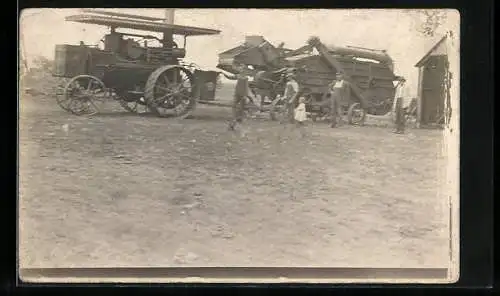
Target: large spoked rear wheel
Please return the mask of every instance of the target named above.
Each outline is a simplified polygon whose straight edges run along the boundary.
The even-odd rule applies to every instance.
[[[58,100],[58,104],[65,110],[77,115],[92,115],[100,112],[108,96],[108,92],[103,82],[96,77],[89,75],[80,75],[71,79],[66,86],[62,95]]]
[[[145,100],[150,110],[160,117],[174,117],[185,118],[189,116],[194,109],[196,104],[197,90],[194,77],[190,71],[184,67],[170,65],[159,68],[152,73],[148,79],[145,88]]]

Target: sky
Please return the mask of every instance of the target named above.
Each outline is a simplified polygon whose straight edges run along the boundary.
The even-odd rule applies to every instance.
[[[184,60],[195,63],[206,70],[214,70],[217,63],[218,54],[243,43],[246,35],[260,35],[276,46],[283,41],[286,48],[297,48],[305,45],[309,37],[318,36],[324,44],[342,46],[349,45],[377,49],[385,49],[395,62],[395,74],[406,77],[410,95],[416,95],[418,79],[418,69],[413,66],[444,34],[447,30],[455,30],[459,23],[459,14],[452,10],[448,11],[448,16],[445,23],[434,37],[425,37],[416,30],[419,20],[416,14],[394,9],[377,10],[359,9],[325,9],[321,10],[311,9],[281,9],[277,10],[267,9],[176,9],[174,24],[209,28],[221,30],[221,34],[212,36],[194,36],[187,39],[187,54]],[[101,26],[68,22],[63,19],[67,16],[80,13],[79,9],[30,9],[22,11],[20,21],[21,41],[29,64],[35,56],[42,56],[53,59],[55,44],[78,44],[81,40],[88,44],[96,44],[110,30]],[[119,12],[158,17],[164,17],[164,9],[109,9]],[[456,31],[455,36],[461,35]]]

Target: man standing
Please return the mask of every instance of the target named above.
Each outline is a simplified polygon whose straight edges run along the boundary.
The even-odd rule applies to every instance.
[[[269,83],[266,83],[267,77],[266,79],[267,72],[265,71],[260,71],[255,74],[254,81],[255,84],[257,89],[262,88],[266,88],[262,86],[265,86]],[[266,95],[262,93],[259,94],[260,98],[260,112],[262,112],[264,111],[263,107],[265,103]]]
[[[404,112],[403,103],[404,98],[406,95],[406,84],[405,86],[406,80],[402,77],[396,89],[395,102],[395,128],[394,132],[399,134],[403,134],[405,129],[405,116]]]
[[[286,79],[285,91],[284,93],[285,105],[287,109],[287,114],[289,121],[293,123],[294,117],[295,103],[299,94],[299,85],[296,79],[295,69],[288,69],[285,75]]]
[[[337,73],[336,80],[332,83],[331,90],[331,102],[330,111],[331,127],[333,128],[337,126],[337,124],[342,122],[342,110],[341,105],[345,100],[349,99],[349,95],[350,88],[348,82],[344,80],[344,75],[341,73]]]
[[[233,103],[232,107],[233,113],[233,118],[229,124],[229,129],[234,131],[235,126],[243,121],[245,107],[246,107],[246,98],[252,98],[251,91],[250,92],[248,77],[241,73],[231,76],[224,74],[226,73],[221,73],[225,77],[230,80],[237,80],[236,84],[233,99]]]

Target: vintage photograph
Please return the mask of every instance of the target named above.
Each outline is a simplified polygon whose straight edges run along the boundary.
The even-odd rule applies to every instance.
[[[19,269],[86,268],[204,267],[359,268],[375,270],[398,269],[442,270],[441,277],[426,280],[457,281],[459,274],[458,258],[459,156],[459,60],[460,16],[457,10],[431,9],[26,9],[19,17],[19,232]],[[377,281],[375,275],[363,279]]]

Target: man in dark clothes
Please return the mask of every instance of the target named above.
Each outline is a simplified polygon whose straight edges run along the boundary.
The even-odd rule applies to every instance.
[[[255,74],[254,82],[256,82],[257,87],[264,85],[266,86],[271,83],[267,82],[268,78],[266,76],[269,72],[264,71],[260,71]],[[264,107],[265,101],[267,96],[263,94],[260,94],[260,112],[262,112],[264,111]],[[274,97],[272,93],[273,91],[271,86],[271,93],[269,97],[273,98]]]
[[[246,99],[251,97],[251,90],[250,92],[248,77],[244,75],[239,73],[233,76],[226,75],[225,73],[222,73],[227,79],[232,80],[237,80],[236,84],[233,99],[233,107],[232,105],[233,113],[233,118],[229,124],[229,129],[234,131],[235,126],[243,121],[245,106],[246,108]]]
[[[395,110],[395,123],[396,127],[394,132],[399,134],[403,134],[405,130],[405,118],[403,106],[403,99],[402,97],[398,97],[397,99],[396,97]]]

